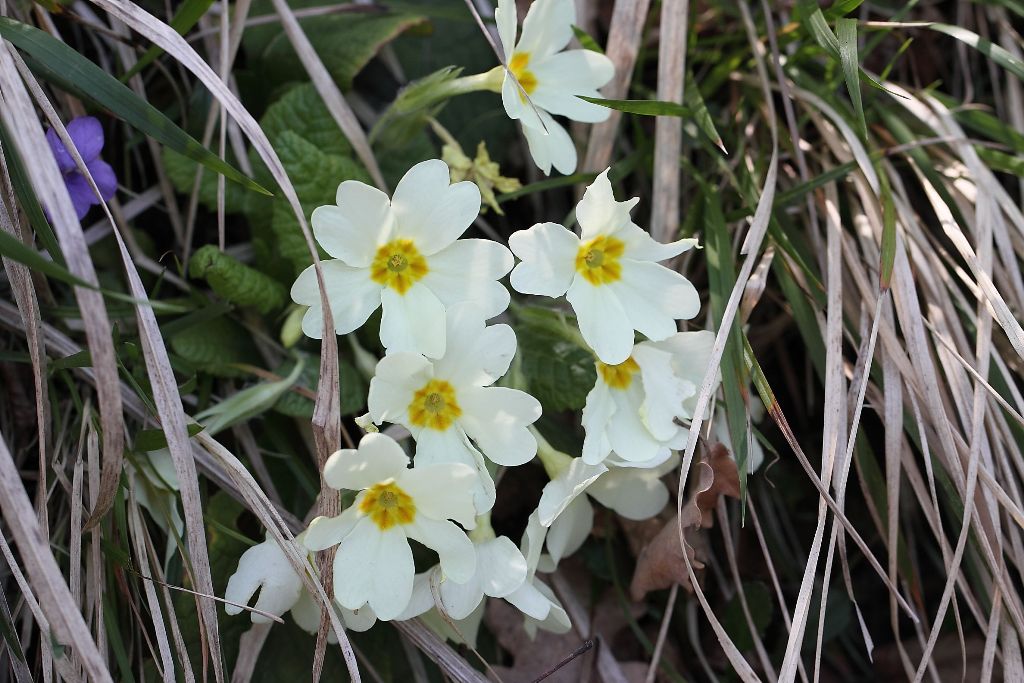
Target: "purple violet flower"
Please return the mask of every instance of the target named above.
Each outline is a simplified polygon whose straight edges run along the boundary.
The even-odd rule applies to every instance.
[[[117,187],[117,179],[111,166],[99,157],[104,143],[103,125],[93,116],[82,116],[71,120],[66,127],[69,135],[99,189],[104,201],[109,201],[115,194]],[[52,127],[46,133],[46,137],[64,180],[78,217],[81,220],[87,213],[90,207],[101,203],[94,193],[85,176],[80,173],[72,156]]]

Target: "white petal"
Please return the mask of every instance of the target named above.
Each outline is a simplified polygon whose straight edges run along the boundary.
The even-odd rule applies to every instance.
[[[364,632],[369,630],[377,621],[377,616],[373,610],[369,605],[365,605],[355,610],[339,607],[345,627],[349,630],[356,632]]]
[[[535,63],[531,60],[531,70],[537,80],[537,87],[530,95],[536,105],[553,114],[566,116],[573,120],[592,123],[607,120],[611,112],[609,108],[580,99],[577,95],[598,98],[602,96],[596,90],[611,80],[614,74],[614,65],[605,55],[589,50],[580,50],[562,52]]]
[[[673,370],[673,358],[670,353],[659,349],[649,342],[635,345],[632,356],[640,368],[639,380],[642,384],[644,397],[640,410],[641,421],[656,440],[667,441],[676,435],[680,427],[675,421],[676,416],[683,416],[683,401],[695,393],[696,389],[694,384],[676,376]]]
[[[563,296],[569,288],[575,275],[575,259],[580,247],[580,240],[573,232],[558,224],[549,222],[536,224],[527,230],[518,231],[509,237],[509,247],[521,261],[512,271],[510,279],[512,287],[518,292],[553,297]]]
[[[515,0],[498,0],[494,16],[504,56],[506,61],[510,58],[515,45],[515,40],[518,26],[517,11]]]
[[[541,404],[533,397],[523,391],[502,387],[485,387],[481,388],[467,388],[460,391],[460,404],[464,412],[458,422],[489,459],[499,465],[516,466],[526,463],[536,455],[537,445],[536,440],[526,428],[541,416]]]
[[[667,260],[698,246],[698,240],[694,238],[681,239],[670,243],[661,243],[654,240],[649,233],[630,221],[630,223],[621,225],[616,231],[614,235],[625,243],[625,257],[630,259],[644,261],[662,261]]]
[[[566,297],[576,314],[579,327],[584,339],[602,362],[611,365],[616,365],[625,361],[632,351],[634,339],[634,329],[627,312],[610,285],[592,285],[580,276],[574,280],[567,293]]]
[[[710,364],[710,359],[715,339],[715,333],[705,330],[677,333],[654,345],[673,354],[673,367],[676,375],[693,383],[698,389]],[[683,403],[687,417],[692,417],[697,397],[696,393]],[[720,381],[720,375],[716,377],[716,383]]]
[[[622,267],[622,279],[608,285],[613,290],[625,309],[633,328],[653,341],[661,341],[677,332],[676,319],[692,319],[700,312],[700,298],[693,284],[682,275],[663,266],[648,261],[635,261],[623,258],[620,262]],[[657,296],[652,296],[651,292],[657,292]]]
[[[593,524],[594,511],[586,496],[577,496],[554,521],[549,529],[546,539],[546,545],[549,553],[556,564],[579,549],[590,534]]]
[[[361,439],[358,449],[342,449],[331,455],[325,464],[323,474],[324,480],[331,488],[357,490],[364,489],[390,478],[396,477],[407,469],[410,460],[402,449],[392,438],[380,433],[368,433]]]
[[[538,590],[533,579],[527,581],[512,593],[507,595],[504,599],[528,616],[538,620],[546,619],[551,610],[552,604],[543,593]]]
[[[434,608],[435,604],[431,583],[440,574],[436,565],[425,572],[415,575],[411,597],[406,607],[396,620],[403,621],[417,617]]]
[[[638,197],[625,202],[617,202],[608,175],[610,169],[606,169],[587,187],[583,197],[576,207],[576,217],[581,227],[582,240],[587,241],[599,235],[616,235],[622,227],[632,224],[629,213],[638,201]]]
[[[486,595],[493,597],[504,597],[517,589],[526,580],[527,572],[526,560],[521,552],[511,540],[503,536],[477,544],[477,574],[481,579],[483,591]]]
[[[390,288],[385,288],[382,293],[383,316],[381,320],[380,335],[381,342],[388,351],[419,353],[431,358],[437,358],[443,355],[445,348],[445,308],[435,295],[424,285],[417,283],[402,295]]]
[[[575,458],[561,475],[550,481],[545,486],[537,509],[538,519],[543,526],[550,527],[562,512],[596,480],[606,472],[607,468],[603,465],[589,465],[583,462],[581,458]]]
[[[607,458],[611,451],[611,443],[607,433],[607,426],[618,407],[612,397],[610,389],[599,375],[593,390],[588,393],[582,415],[581,422],[585,435],[582,451],[583,462],[593,465],[599,464]]]
[[[457,621],[443,619],[436,609],[422,615],[421,619],[427,626],[441,637],[457,644],[464,644],[473,649],[477,648],[477,638],[484,612],[484,603],[481,603],[467,618]]]
[[[506,373],[516,352],[517,340],[512,328],[504,324],[486,326],[479,309],[471,304],[461,304],[447,309],[446,349],[445,356],[434,363],[435,375],[448,381],[455,387],[468,386],[488,386]]]
[[[643,400],[643,391],[639,382],[634,382],[627,389],[614,392],[613,397],[617,404],[617,411],[607,427],[607,433],[612,449],[620,458],[632,462],[642,462],[657,457],[664,447],[663,443],[654,438],[641,419],[640,410]]]
[[[417,353],[400,352],[389,354],[380,360],[376,367],[375,375],[370,382],[367,402],[370,416],[373,422],[378,424],[385,421],[402,424],[408,428],[408,408],[412,400],[414,392],[429,382],[433,375],[433,368],[430,361]]]
[[[633,468],[614,468],[588,488],[588,494],[606,507],[631,520],[641,520],[650,518],[659,513],[669,500],[669,492],[656,471]]]
[[[379,190],[360,181],[343,181],[337,191],[337,205],[318,206],[311,215],[311,223],[317,242],[333,257],[341,260],[350,266],[363,268],[370,265],[376,253],[377,247],[385,242],[390,233],[393,221],[389,197]]]
[[[474,183],[466,181],[451,184],[449,167],[443,161],[434,159],[421,162],[412,167],[397,184],[392,201],[395,223],[394,236],[412,239],[421,254],[431,255],[447,247],[462,235],[479,214],[481,199],[479,189]]]
[[[441,566],[446,579],[458,582],[465,582],[471,579],[476,569],[476,555],[472,543],[466,535],[464,531],[451,522],[432,519],[418,514],[414,521],[404,527],[409,537],[436,551],[440,559]]]
[[[369,518],[363,518],[339,547],[334,562],[334,575],[335,599],[344,607],[355,610],[368,603],[381,620],[392,620],[404,610],[411,596],[414,573],[413,557],[403,527],[393,527],[385,531],[380,530]]]
[[[543,109],[537,108],[536,113],[545,128],[529,126],[525,120],[522,129],[532,156],[537,166],[545,175],[549,175],[552,166],[564,175],[569,175],[575,172],[577,164],[577,151],[574,143],[568,132],[547,113]]]
[[[571,622],[566,612],[550,588],[540,580],[536,580],[534,584],[538,591],[550,602],[551,606],[546,618],[533,625],[535,628],[539,628],[546,631],[558,634],[568,632],[571,628]],[[531,624],[526,624],[528,632]]]
[[[417,437],[415,463],[417,468],[425,467],[441,463],[460,463],[472,467],[477,475],[470,488],[477,514],[483,514],[492,509],[496,498],[495,485],[482,454],[472,445],[462,429],[454,426],[447,430],[422,429]]]
[[[573,37],[572,26],[575,22],[575,8],[572,0],[536,0],[530,7],[524,20],[516,51],[530,53],[532,60],[538,60],[563,49]]]
[[[438,591],[440,599],[438,610],[443,609],[448,616],[455,620],[461,620],[470,615],[480,604],[485,596],[481,583],[481,574],[479,566],[473,576],[466,582],[461,584],[450,580],[441,581]]]
[[[321,609],[319,602],[315,601],[307,590],[303,589],[298,600],[292,607],[290,611],[292,618],[299,627],[311,634],[316,634],[319,628]],[[336,633],[332,627],[328,634],[328,641],[333,644],[338,642]]]
[[[303,536],[303,544],[309,551],[320,551],[338,544],[349,534],[360,519],[357,512],[357,506],[354,504],[344,510],[340,515],[333,517],[317,516],[310,524]]]
[[[534,576],[539,562],[547,531],[547,527],[541,524],[539,510],[534,510],[529,517],[527,525],[520,543],[520,549],[527,563],[527,583]]]
[[[521,90],[510,71],[505,71],[501,94],[503,106],[507,114],[511,119],[521,121],[525,134],[526,129],[535,129],[543,132],[544,125],[541,121],[539,108],[535,108],[523,95]]]
[[[258,588],[260,592],[254,608],[278,616],[289,610],[299,598],[302,587],[302,581],[275,540],[267,540],[246,550],[240,558],[236,572],[229,578],[224,597],[230,602],[246,605]],[[270,619],[253,611],[250,616],[253,623],[268,623]],[[224,611],[231,615],[238,614],[243,608],[227,604]]]
[[[362,326],[380,304],[382,286],[370,280],[368,269],[352,268],[337,260],[329,260],[321,263],[327,297],[331,308],[336,334],[347,334]],[[309,266],[298,277],[291,289],[291,297],[297,303],[310,307],[303,317],[302,324],[303,333],[316,340],[322,338],[323,317],[319,290],[313,265]]]
[[[419,466],[410,470],[403,471],[396,479],[396,485],[412,497],[416,507],[417,519],[424,516],[437,520],[454,519],[468,528],[475,526],[476,511],[471,490],[477,475],[473,467],[460,463]]]
[[[465,302],[474,303],[487,320],[506,310],[510,299],[507,289],[498,281],[511,270],[514,260],[508,249],[497,242],[480,239],[461,239],[428,258],[429,273],[420,281],[433,292],[447,308]]]

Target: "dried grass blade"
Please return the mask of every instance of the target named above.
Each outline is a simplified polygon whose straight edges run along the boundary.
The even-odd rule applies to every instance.
[[[112,678],[92,639],[81,613],[76,609],[67,607],[73,603],[69,588],[62,575],[56,560],[45,542],[28,496],[21,483],[21,478],[2,433],[0,433],[0,510],[10,529],[25,564],[30,583],[38,595],[41,610],[59,642],[70,643],[91,681],[112,682]]]
[[[32,186],[50,212],[61,248],[71,272],[80,279],[98,288],[98,281],[80,225],[61,175],[40,127],[28,95],[19,80],[14,56],[6,42],[0,42],[0,114],[18,146],[21,157],[35,160],[26,166]],[[96,384],[102,433],[104,463],[99,497],[86,528],[90,528],[112,505],[122,467],[124,440],[124,425],[113,341],[110,334],[110,323],[103,297],[98,291],[76,286],[74,292],[81,313],[93,365],[96,370]]]
[[[656,117],[655,126],[653,200],[650,232],[655,239],[662,242],[672,241],[678,229],[680,210],[680,157],[682,149],[682,120],[677,117]],[[682,103],[685,82],[689,0],[679,2],[663,2],[661,10],[660,34],[659,43],[657,100],[665,102]]]

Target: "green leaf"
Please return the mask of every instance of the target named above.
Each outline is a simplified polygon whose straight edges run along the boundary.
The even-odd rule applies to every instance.
[[[692,118],[704,135],[716,145],[722,152],[727,154],[727,151],[719,134],[694,77],[691,72],[687,77],[684,89],[684,105],[692,111]]]
[[[289,89],[284,95],[268,107],[260,121],[260,125],[276,149],[282,144],[281,137],[284,132],[289,131],[298,135],[315,146],[323,153],[344,156],[351,156],[352,152],[351,146],[340,130],[316,89],[310,82]]]
[[[1024,61],[1013,56],[1010,52],[973,32],[963,28],[946,24],[938,23],[927,26],[932,30],[948,35],[974,48],[1024,81]]]
[[[371,179],[359,163],[347,157],[324,153],[312,143],[290,131],[284,131],[279,137],[278,152],[281,160],[293,183],[308,220],[313,210],[318,206],[334,204],[338,185],[345,180],[357,180],[370,184]],[[273,207],[271,228],[277,239],[278,253],[293,264],[296,271],[303,269],[312,262],[300,226],[288,204],[278,200]]]
[[[0,17],[0,35],[31,57],[29,64],[39,76],[100,108],[108,110],[141,132],[152,137],[163,144],[203,164],[212,170],[250,189],[269,195],[269,191],[222,160],[177,126],[159,111],[101,68],[61,41],[38,29],[6,17]]]
[[[340,414],[345,415],[356,414],[364,409],[366,404],[367,382],[354,366],[344,358],[339,358],[340,394]],[[275,411],[289,416],[309,419],[313,416],[314,401],[294,391],[290,391],[281,396],[273,407]],[[306,365],[296,384],[312,391],[316,392],[319,373],[318,364],[310,362]],[[289,361],[276,371],[279,375],[289,371],[295,362]]]
[[[166,436],[162,429],[145,429],[137,433],[134,443],[134,449],[139,452],[149,452],[167,448]],[[203,431],[203,425],[192,423],[187,425],[188,434],[190,438]]]
[[[597,376],[594,356],[589,350],[547,326],[531,323],[524,323],[517,328],[520,370],[527,383],[528,391],[540,401],[545,413],[582,409],[586,402],[587,395],[596,383]]]
[[[191,276],[205,279],[217,295],[235,305],[252,308],[265,315],[281,308],[288,301],[284,287],[278,282],[258,271],[238,261],[231,256],[221,251],[214,245],[205,245],[195,252],[189,262],[189,272]]]
[[[772,619],[774,609],[772,596],[767,586],[761,582],[743,582],[741,586],[753,624],[759,638],[763,636]],[[754,649],[754,640],[743,609],[743,605],[737,593],[726,606],[722,621],[723,627],[740,651],[748,651]]]
[[[693,113],[690,108],[674,102],[654,100],[623,100],[596,98],[578,95],[579,99],[622,112],[640,115],[655,116],[666,116],[691,117]]]
[[[231,365],[238,364],[254,364],[259,362],[259,356],[251,340],[251,334],[226,315],[196,324],[182,330],[170,338],[171,349],[194,369],[219,377],[237,377],[245,374]]]
[[[286,378],[276,381],[258,383],[242,390],[196,415],[196,420],[202,422],[210,435],[216,434],[230,426],[251,418],[272,408],[280,398],[297,380],[306,363],[300,359]]]
[[[192,192],[196,173],[201,167],[196,161],[173,150],[165,147],[162,152],[162,158],[166,174],[178,191],[189,196]],[[247,198],[253,195],[239,185],[232,183],[224,186],[224,204],[226,213],[240,213],[247,208]],[[218,181],[216,175],[204,172],[200,180],[198,196],[200,203],[212,210],[216,210],[218,203]]]
[[[596,52],[600,54],[604,54],[603,50],[597,42],[591,35],[581,28],[573,24],[572,29],[574,34],[580,44],[584,49]]]
[[[183,35],[196,25],[199,20],[206,12],[212,4],[214,0],[185,0],[177,9],[169,24],[179,35]],[[121,82],[126,82],[133,76],[151,63],[165,51],[158,46],[153,44],[143,55],[130,70],[121,77]]]
[[[300,23],[315,50],[334,79],[344,91],[351,88],[353,79],[377,53],[386,44],[406,30],[425,21],[421,16],[386,11],[370,13],[346,13],[302,19]],[[259,51],[249,53],[259,55],[261,73],[270,81],[279,83],[294,79],[296,73],[304,73],[304,69],[288,38],[278,26],[257,28],[269,28],[270,38],[260,50],[260,45],[269,35],[261,31],[246,30],[246,49],[254,47]]]
[[[836,21],[839,47],[839,55],[847,86],[858,120],[861,138],[867,140],[867,130],[862,98],[860,87],[857,36],[857,20],[848,18],[841,18]]]
[[[883,229],[880,260],[880,287],[883,292],[889,289],[894,266],[896,247],[896,221],[895,208],[888,176],[883,172],[878,173],[880,181],[883,224]]]

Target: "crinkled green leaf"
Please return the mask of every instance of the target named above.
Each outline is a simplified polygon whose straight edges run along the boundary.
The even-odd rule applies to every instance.
[[[205,245],[194,253],[189,264],[190,276],[205,279],[216,294],[226,300],[239,306],[253,308],[263,314],[268,314],[282,307],[288,301],[284,287],[276,281],[260,272],[238,261],[233,257],[221,251],[214,245]]]
[[[370,178],[361,165],[351,158],[324,153],[315,145],[292,131],[283,131],[280,136],[277,147],[280,158],[293,183],[308,220],[312,212],[317,206],[334,204],[338,185],[345,180],[357,180],[370,183]],[[274,202],[271,228],[276,237],[279,256],[293,263],[296,271],[303,269],[312,262],[300,227],[289,205],[283,202]]]
[[[520,370],[527,383],[527,390],[540,401],[545,412],[582,409],[585,404],[587,395],[596,383],[597,376],[594,357],[589,350],[547,328],[533,324],[525,324],[517,328],[519,350]]]
[[[284,132],[290,131],[316,146],[323,153],[345,156],[351,156],[351,146],[340,130],[319,94],[310,82],[290,89],[267,109],[260,121],[261,126],[275,148],[281,146],[281,137]]]
[[[383,11],[360,13],[349,12],[303,19],[300,23],[315,50],[334,79],[342,89],[349,89],[354,78],[384,45],[409,28],[425,21],[423,17],[409,14]],[[285,34],[277,25],[270,27],[272,36],[261,50],[261,43],[269,34],[246,30],[247,48],[255,48],[258,52],[261,71],[269,81],[280,82],[294,79],[295,74],[304,72],[303,66]]]
[[[244,374],[236,368],[230,366],[233,364],[254,364],[259,362],[259,356],[251,340],[251,334],[227,316],[223,316],[189,327],[170,337],[171,348],[179,357],[194,368],[219,377],[236,377]]]
[[[200,166],[197,162],[169,148],[163,148],[163,164],[168,177],[179,193],[191,194],[194,184],[195,175]],[[251,194],[236,184],[225,183],[224,194],[225,212],[230,213],[238,213],[246,210],[247,198]],[[204,171],[199,186],[199,202],[214,211],[218,203],[218,186],[217,175]]]

